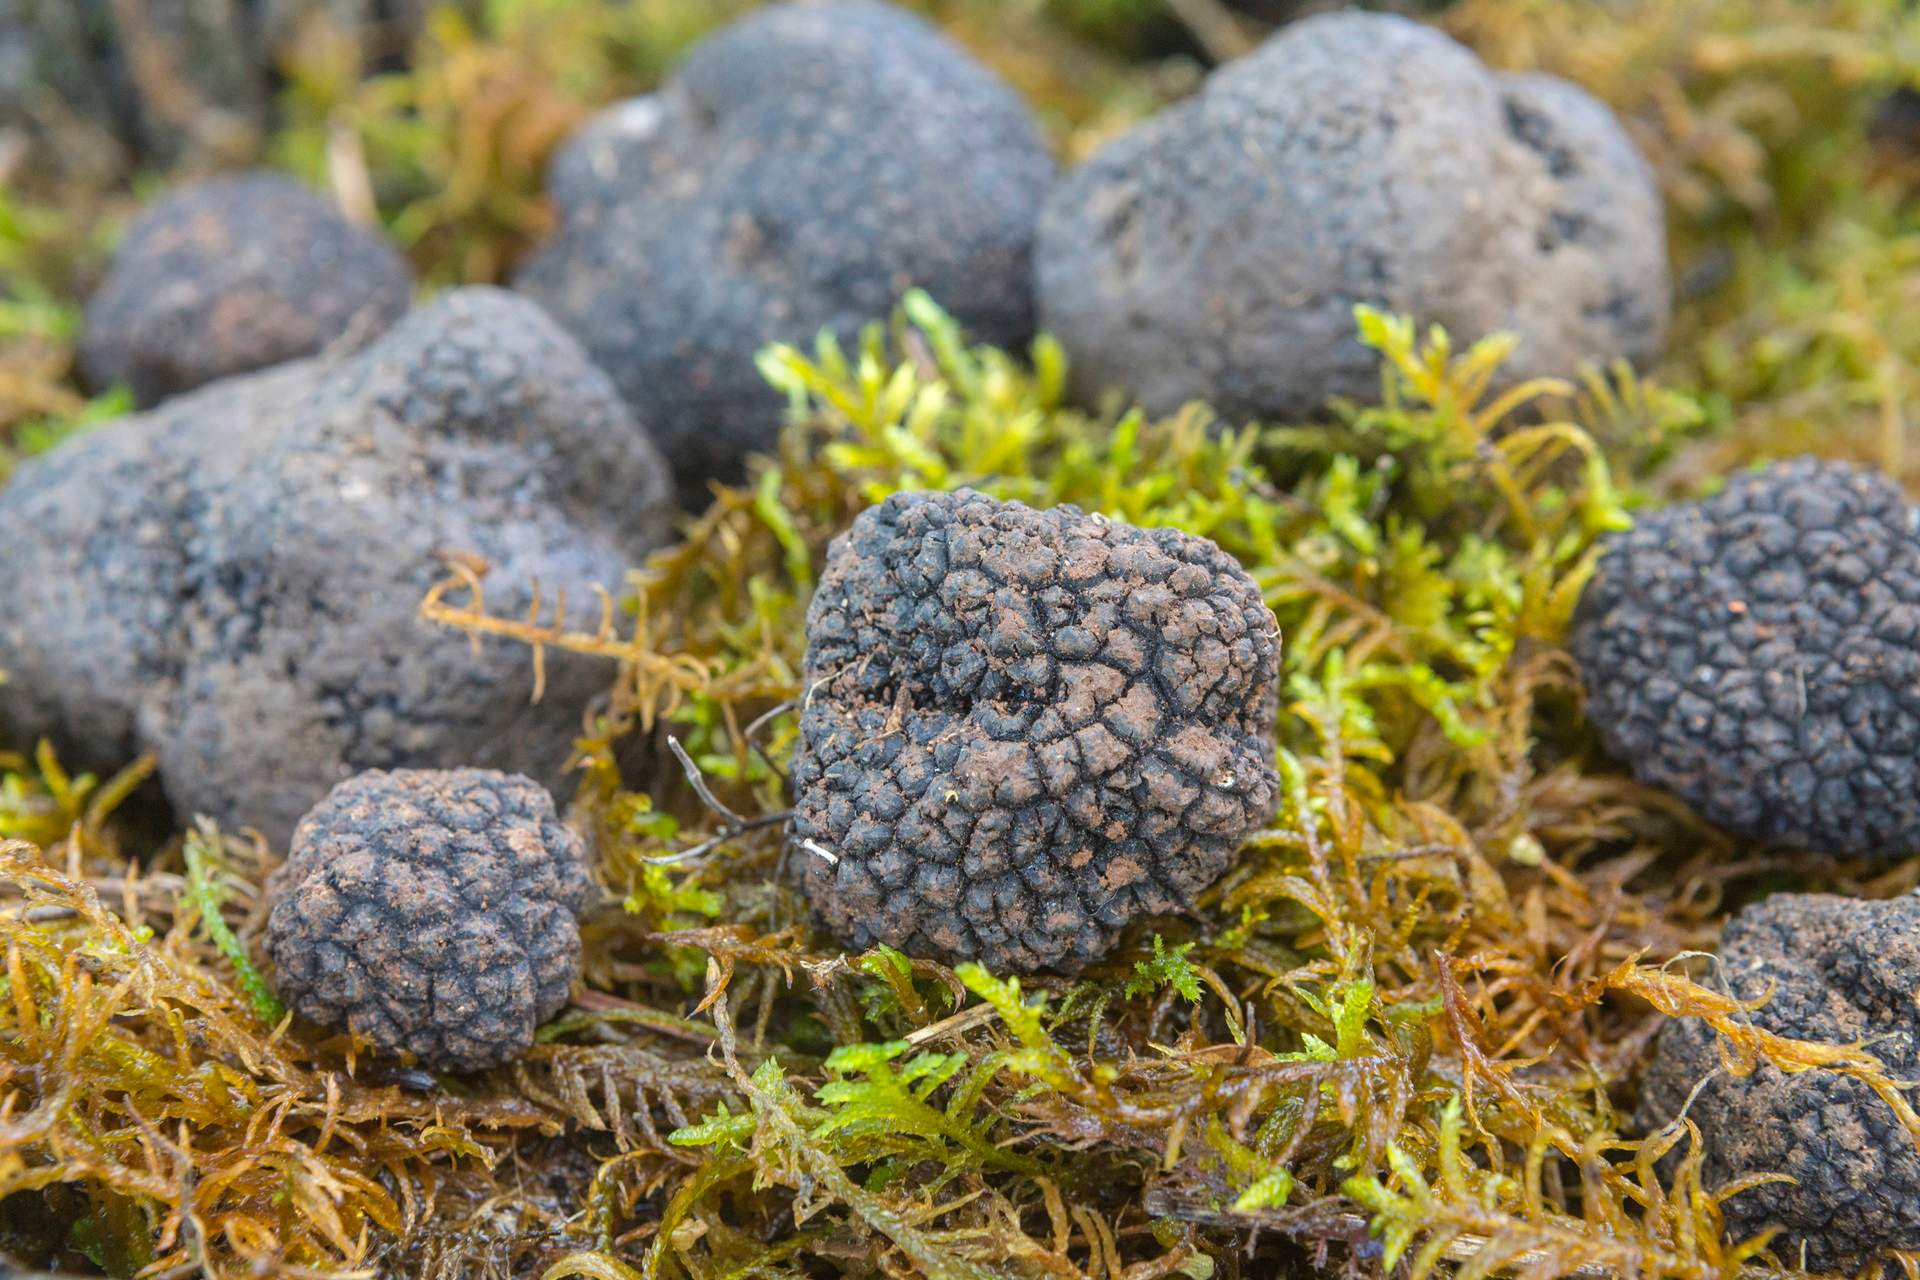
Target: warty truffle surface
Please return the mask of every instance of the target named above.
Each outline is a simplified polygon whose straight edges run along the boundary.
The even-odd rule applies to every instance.
[[[1569,642],[1587,688],[1589,714],[1609,748],[1642,781],[1671,790],[1709,819],[1749,838],[1831,853],[1896,855],[1920,850],[1920,522],[1898,488],[1882,475],[1849,465],[1800,458],[1736,476],[1716,496],[1641,514],[1632,530],[1612,536],[1577,608]]]
[[[1879,1248],[1920,1249],[1920,1150],[1891,1108],[1862,1080],[1821,1070],[1786,1074],[1765,1064],[1742,1078],[1724,1068],[1716,1034],[1699,1019],[1681,1019],[1663,1028],[1636,1118],[1644,1131],[1658,1128],[1678,1114],[1701,1081],[1707,1081],[1686,1109],[1706,1141],[1706,1186],[1717,1187],[1749,1174],[1782,1173],[1797,1183],[1760,1185],[1724,1203],[1732,1236],[1743,1239],[1771,1225],[1784,1228],[1772,1247],[1777,1256],[1797,1266],[1804,1245],[1809,1271],[1855,1274]],[[1744,1001],[1772,996],[1749,1016],[1753,1025],[1781,1036],[1840,1045],[1864,1044],[1895,1081],[1913,1081],[1920,1069],[1920,894],[1884,901],[1864,901],[1828,895],[1778,894],[1740,912],[1726,928],[1715,983]]]
[[[564,1005],[581,960],[577,916],[586,907],[590,891],[581,840],[558,819],[550,794],[526,777],[476,769],[366,771],[339,785],[300,822],[288,860],[272,876],[266,946],[275,963],[277,991],[297,1014],[323,1027],[355,1031],[386,1052],[410,1051],[431,1067],[473,1071],[508,1060],[532,1044],[533,1030]]]
[[[807,691],[792,778],[797,802],[790,833],[800,852],[808,894],[821,921],[859,948],[882,942],[925,957],[980,960],[1000,970],[1077,969],[1100,956],[1135,916],[1182,911],[1229,863],[1244,836],[1271,816],[1277,788],[1273,742],[1279,634],[1254,582],[1215,544],[1174,530],[1131,528],[1064,507],[1043,511],[965,491],[896,495],[861,515],[835,543],[808,615]]]

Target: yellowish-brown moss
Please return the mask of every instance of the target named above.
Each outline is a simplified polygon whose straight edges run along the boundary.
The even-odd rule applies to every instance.
[[[1740,1062],[1861,1075],[1912,1129],[1916,1119],[1865,1048],[1795,1044],[1756,1034],[1733,1003],[1685,976],[1740,901],[1785,885],[1887,897],[1920,882],[1920,865],[1790,864],[1708,828],[1597,753],[1560,640],[1599,536],[1648,495],[1696,489],[1737,460],[1800,448],[1885,462],[1911,480],[1917,210],[1913,170],[1864,133],[1881,93],[1920,72],[1913,16],[1871,0],[1632,3],[1460,0],[1441,19],[1497,65],[1567,73],[1619,108],[1662,172],[1684,292],[1671,356],[1653,381],[1614,372],[1493,404],[1480,391],[1499,344],[1459,353],[1386,316],[1360,320],[1392,365],[1384,406],[1321,424],[1219,432],[1201,408],[1156,423],[1065,408],[1058,351],[973,352],[925,299],[849,349],[771,350],[761,365],[797,406],[780,451],[634,575],[622,600],[531,621],[490,616],[472,578],[454,578],[422,609],[426,621],[520,638],[534,686],[541,652],[564,646],[606,656],[612,698],[581,744],[577,820],[595,836],[601,902],[583,919],[583,985],[526,1058],[480,1077],[436,1078],[272,1018],[246,973],[261,957],[259,884],[277,854],[230,833],[161,841],[110,816],[123,787],[66,779],[50,756],[1,759],[0,1247],[33,1266],[154,1275],[369,1270],[431,1275],[1261,1275],[1302,1256],[1377,1271],[1383,1246],[1422,1267],[1711,1277],[1792,1269],[1724,1234],[1689,1131],[1632,1139],[1622,1122],[1653,1033],[1671,1016],[1704,1017]],[[1192,917],[1134,929],[1111,960],[1072,982],[949,969],[882,949],[849,957],[809,926],[779,847],[807,600],[831,537],[889,491],[963,485],[1211,536],[1250,570],[1282,622],[1288,688],[1276,749],[1286,800]],[[435,282],[495,277],[545,224],[535,193],[544,150],[584,108],[645,84],[712,8],[671,0],[560,8],[521,0],[489,27],[435,22],[413,72],[358,85],[297,65],[275,154],[311,176],[364,163],[377,209]],[[82,408],[63,363],[73,307],[98,247],[57,193],[19,193],[1,204],[0,441],[24,449]],[[1190,81],[1191,65],[1151,55],[1130,69],[1081,28],[1008,36],[993,5],[956,0],[931,7],[1033,94],[1071,153]],[[701,802],[662,741],[671,733],[736,823]]]

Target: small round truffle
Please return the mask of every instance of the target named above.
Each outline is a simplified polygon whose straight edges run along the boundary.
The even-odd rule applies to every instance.
[[[383,1051],[409,1051],[431,1067],[473,1071],[508,1060],[531,1044],[534,1029],[564,1005],[581,960],[577,916],[586,907],[590,888],[580,839],[559,820],[550,794],[524,776],[477,769],[367,771],[339,785],[301,821],[285,864],[272,875],[266,947],[277,968],[277,991],[297,1014],[321,1026],[360,1033]]]
[[[882,942],[921,956],[980,960],[999,970],[1077,969],[1099,956],[1136,915],[1182,911],[1229,863],[1245,834],[1270,818],[1278,784],[1273,759],[1279,631],[1253,580],[1214,543],[1174,530],[1125,527],[1066,506],[1044,511],[966,491],[896,495],[862,514],[835,543],[807,617],[806,698],[792,773],[796,804],[790,829],[816,915],[859,948]]]
[[[1879,1248],[1920,1249],[1920,1152],[1894,1112],[1863,1081],[1826,1072],[1785,1074],[1767,1064],[1740,1078],[1723,1069],[1716,1033],[1696,1019],[1683,1019],[1663,1028],[1636,1117],[1643,1130],[1655,1130],[1686,1108],[1705,1140],[1707,1186],[1758,1173],[1790,1174],[1796,1185],[1768,1184],[1743,1192],[1723,1205],[1732,1235],[1744,1239],[1771,1225],[1784,1228],[1772,1247],[1779,1257],[1797,1264],[1804,1245],[1808,1270],[1854,1275]],[[1781,894],[1743,911],[1728,926],[1720,953],[1719,978],[1740,999],[1772,998],[1749,1016],[1755,1026],[1782,1036],[1842,1045],[1865,1043],[1895,1081],[1920,1075],[1920,1007],[1913,976],[1920,971],[1920,895],[1887,901],[1861,901],[1826,895]]]
[[[190,185],[159,200],[132,224],[102,284],[88,304],[79,355],[85,377],[97,388],[126,382],[143,408],[218,379],[317,353],[350,331],[373,337],[400,316],[410,303],[411,280],[407,264],[392,247],[348,222],[332,204],[288,177],[263,171]]]
[[[1569,643],[1587,685],[1589,714],[1607,746],[1641,781],[1674,791],[1705,817],[1749,838],[1832,853],[1897,855],[1920,850],[1920,548],[1915,512],[1888,478],[1852,466],[1801,459],[1736,476],[1719,495],[1642,515],[1633,530],[1612,536],[1576,611]]]
[[[1379,393],[1378,355],[1357,341],[1353,309],[1359,302],[1441,323],[1462,343],[1501,330],[1520,338],[1503,377],[1572,373],[1584,361],[1649,361],[1659,352],[1670,303],[1662,208],[1652,171],[1605,107],[1572,85],[1546,76],[1495,74],[1447,36],[1394,15],[1343,11],[1298,21],[1210,76],[1202,91],[1106,146],[1054,188],[1043,213],[1035,253],[1042,324],[1070,353],[1083,397],[1120,389],[1157,414],[1203,399],[1231,420],[1299,418],[1322,411],[1330,397],[1371,398]]]
[[[707,480],[737,478],[745,455],[775,442],[784,406],[756,371],[755,354],[772,341],[808,343],[824,328],[846,336],[885,316],[911,285],[924,287],[981,340],[1018,345],[1033,333],[1030,242],[1054,166],[1024,105],[1009,88],[919,18],[868,0],[777,6],[754,14],[700,44],[660,92],[621,104],[587,124],[555,160],[551,180],[560,231],[515,281],[573,331],[662,438],[689,505],[705,505]]]

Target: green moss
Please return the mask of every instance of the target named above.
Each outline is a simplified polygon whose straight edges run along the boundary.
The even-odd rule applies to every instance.
[[[1600,1065],[1604,1045],[1641,1043],[1659,1017],[1714,1014],[1711,993],[1647,967],[1711,937],[1712,915],[1634,888],[1703,874],[1715,839],[1658,809],[1593,754],[1559,642],[1601,536],[1628,520],[1644,472],[1706,425],[1694,397],[1619,373],[1489,395],[1506,340],[1455,350],[1444,334],[1362,310],[1355,322],[1385,357],[1381,401],[1312,426],[1225,428],[1199,407],[1161,421],[1087,414],[1064,403],[1061,354],[1044,339],[1024,359],[968,345],[930,298],[913,294],[895,319],[854,342],[768,350],[760,365],[795,414],[779,452],[635,576],[629,630],[614,635],[515,623],[527,643],[599,653],[622,664],[605,738],[586,747],[606,870],[617,884],[654,884],[646,943],[705,960],[701,1004],[740,1059],[731,1093],[675,1139],[708,1152],[637,1256],[661,1272],[753,1267],[767,1245],[731,1239],[721,1226],[822,1262],[825,1243],[771,1224],[800,1204],[877,1261],[896,1251],[922,1269],[962,1274],[977,1263],[1118,1256],[1172,1272],[1254,1228],[1357,1241],[1371,1217],[1395,1247],[1423,1248],[1422,1263],[1522,1257],[1550,1270],[1631,1256],[1663,1275],[1722,1275],[1747,1255],[1720,1237],[1713,1196],[1641,1168],[1641,1145],[1621,1134],[1608,1089],[1630,1087],[1632,1061]],[[1043,505],[1071,501],[1118,519],[1175,525],[1217,539],[1255,574],[1282,623],[1289,706],[1275,747],[1287,795],[1280,815],[1190,921],[1190,942],[1135,934],[1110,962],[1070,985],[876,954],[845,960],[811,931],[778,868],[778,838],[741,822],[781,811],[807,600],[828,542],[860,508],[900,489],[965,485]],[[614,735],[667,721],[727,810],[693,801],[670,770],[640,799],[610,769]],[[720,925],[664,915],[656,862],[672,864],[676,896],[698,891]],[[755,1010],[750,1041],[727,1018],[732,999]],[[675,829],[630,819],[663,806],[683,816]],[[1745,1045],[1783,1061],[1811,1047]],[[1830,1059],[1827,1069],[1878,1071],[1870,1061]],[[651,967],[684,991],[690,969]],[[1635,998],[1659,986],[1658,1011]]]
[[[759,366],[793,408],[780,448],[635,575],[608,628],[515,618],[497,631],[606,658],[612,696],[582,745],[577,820],[592,830],[607,903],[584,922],[584,984],[522,1062],[477,1080],[422,1081],[274,1017],[251,961],[265,862],[243,841],[157,840],[113,818],[142,771],[107,782],[68,776],[50,751],[0,761],[0,930],[1,1205],[58,1229],[4,1232],[29,1265],[236,1275],[277,1268],[565,1276],[1252,1275],[1383,1248],[1417,1274],[1608,1270],[1689,1279],[1792,1271],[1792,1260],[1725,1237],[1694,1133],[1620,1131],[1649,1036],[1668,1017],[1704,1017],[1734,1055],[1863,1078],[1911,1131],[1920,1121],[1866,1049],[1778,1041],[1665,962],[1712,943],[1729,907],[1764,885],[1890,894],[1920,867],[1743,872],[1745,850],[1632,784],[1596,750],[1560,640],[1601,538],[1642,504],[1708,484],[1727,467],[1792,447],[1881,460],[1910,478],[1920,180],[1912,163],[1866,141],[1863,122],[1888,84],[1920,79],[1920,17],[1868,0],[1459,1],[1442,19],[1497,63],[1565,71],[1615,104],[1650,152],[1668,195],[1683,292],[1670,357],[1651,379],[1617,368],[1494,394],[1503,339],[1459,347],[1407,319],[1361,311],[1355,325],[1384,358],[1380,400],[1308,424],[1221,424],[1199,405],[1165,419],[1071,406],[1060,349],[980,350],[924,295],[859,337],[766,351]],[[960,486],[1213,537],[1255,575],[1285,635],[1280,811],[1190,917],[1134,930],[1107,962],[1071,981],[941,966],[884,949],[849,957],[810,927],[779,847],[808,601],[832,536],[891,491]],[[685,0],[507,0],[432,20],[408,71],[359,81],[338,49],[311,42],[288,67],[279,162],[362,191],[432,283],[498,278],[546,226],[539,177],[553,142],[591,107],[655,83],[678,49],[732,9]],[[79,297],[121,202],[63,209],[57,192],[0,201],[0,441],[24,451],[91,413],[68,368]],[[1084,37],[1109,20],[1137,30],[1139,5],[1077,5],[1078,33],[989,0],[927,6],[1037,98],[1068,155],[1166,97],[1179,61],[1123,66]],[[728,816],[700,800],[676,759],[623,775],[631,734],[671,732]],[[471,622],[451,586],[425,612],[439,624]]]
[[[1182,943],[1168,949],[1159,934],[1153,936],[1153,953],[1151,958],[1135,961],[1134,976],[1127,980],[1123,993],[1130,998],[1145,995],[1163,987],[1172,989],[1188,1002],[1198,1001],[1201,997],[1200,978],[1186,958],[1194,943]]]
[[[275,1028],[285,1016],[286,1011],[255,965],[222,913],[228,892],[222,881],[223,872],[218,863],[224,840],[213,823],[203,820],[183,839],[182,852],[187,874],[186,892],[209,939],[233,968],[235,979],[262,1024]]]

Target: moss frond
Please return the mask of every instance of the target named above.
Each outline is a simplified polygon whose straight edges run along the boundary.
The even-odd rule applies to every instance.
[[[1198,404],[1164,418],[1073,405],[1060,347],[980,349],[925,295],[861,334],[765,351],[759,368],[791,406],[780,445],[609,597],[492,614],[481,566],[457,560],[421,608],[426,622],[527,646],[530,693],[555,649],[604,658],[611,692],[581,733],[574,819],[593,834],[602,900],[583,923],[583,983],[524,1059],[481,1078],[441,1079],[276,1017],[256,962],[267,852],[207,830],[174,840],[120,820],[150,761],[107,781],[68,774],[48,748],[0,758],[0,1250],[40,1267],[129,1275],[392,1274],[699,1278],[884,1274],[1227,1278],[1315,1264],[1367,1272],[1725,1278],[1797,1275],[1766,1239],[1727,1239],[1721,1207],[1750,1186],[1706,1186],[1703,1137],[1684,1124],[1636,1138],[1623,1125],[1651,1039],[1671,1018],[1702,1018],[1724,1040],[1726,1068],[1848,1073],[1916,1129],[1908,1095],[1865,1048],[1766,1037],[1687,967],[1742,901],[1781,886],[1901,893],[1920,867],[1790,866],[1711,830],[1598,755],[1561,640],[1602,538],[1644,503],[1700,488],[1749,459],[1798,448],[1880,461],[1914,481],[1905,434],[1920,360],[1912,179],[1866,143],[1862,123],[1885,87],[1920,77],[1913,19],[1875,1],[1458,0],[1441,19],[1500,65],[1566,72],[1620,109],[1653,158],[1669,198],[1682,294],[1672,356],[1651,375],[1614,367],[1510,388],[1499,377],[1506,339],[1463,345],[1411,319],[1361,310],[1356,329],[1383,357],[1380,399],[1310,423],[1224,423]],[[1072,982],[840,949],[810,926],[780,843],[808,603],[831,539],[890,492],[959,486],[1212,537],[1254,574],[1284,633],[1283,806],[1188,919],[1150,923]],[[539,174],[553,142],[593,104],[651,85],[673,52],[733,7],[660,0],[589,6],[506,0],[434,18],[408,70],[362,79],[317,35],[287,69],[280,161],[337,187],[404,240],[429,282],[499,278],[545,227]],[[80,395],[70,376],[78,299],[122,202],[52,216],[65,192],[0,195],[0,450],[24,454],[120,405]],[[1099,43],[1104,16],[1071,29],[979,0],[928,5],[1031,91],[1070,156],[1191,82],[1190,50],[1133,72]]]

